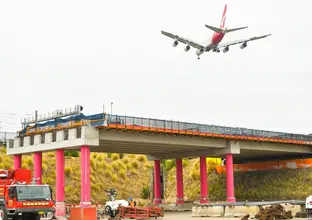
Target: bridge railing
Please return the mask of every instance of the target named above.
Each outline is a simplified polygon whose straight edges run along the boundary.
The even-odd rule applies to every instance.
[[[76,127],[87,125],[95,127],[103,127],[130,128],[130,127],[147,130],[153,130],[177,133],[188,133],[211,136],[216,136],[228,138],[243,137],[248,139],[248,137],[259,138],[263,138],[267,141],[272,139],[279,140],[296,140],[297,142],[292,143],[300,143],[297,141],[306,142],[303,144],[308,144],[312,145],[312,135],[297,134],[253,129],[237,127],[229,127],[225,126],[201,124],[176,121],[129,116],[113,115],[102,113],[99,114],[91,115],[82,115],[49,121],[43,123],[39,123],[36,125],[28,126],[18,133],[20,136],[31,135]]]
[[[237,127],[229,127],[216,125],[212,125],[193,123],[165,120],[129,116],[111,115],[107,115],[107,125],[115,125],[138,126],[148,128],[154,128],[170,130],[187,131],[203,133],[207,133],[227,135],[240,136],[246,136],[264,138],[269,138],[290,140],[294,140],[307,141],[312,142],[312,135],[296,134],[292,133],[278,132],[262,130],[252,129]]]

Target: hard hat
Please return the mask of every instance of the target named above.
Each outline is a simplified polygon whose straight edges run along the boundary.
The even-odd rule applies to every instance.
[[[132,197],[130,197],[129,200],[132,201]]]

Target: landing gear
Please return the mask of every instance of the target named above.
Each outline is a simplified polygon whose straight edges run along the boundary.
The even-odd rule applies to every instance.
[[[200,56],[198,56],[198,59],[200,59]]]

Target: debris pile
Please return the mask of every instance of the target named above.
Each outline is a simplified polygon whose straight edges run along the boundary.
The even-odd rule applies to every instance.
[[[270,206],[265,208],[266,209],[261,208],[259,212],[255,216],[256,219],[263,220],[281,219],[292,219],[293,217],[291,211],[288,211],[286,212],[283,206],[279,204],[275,204]]]

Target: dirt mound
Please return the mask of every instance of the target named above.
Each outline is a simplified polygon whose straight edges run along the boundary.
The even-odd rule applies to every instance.
[[[292,219],[293,217],[291,211],[285,211],[285,210],[283,206],[279,204],[275,204],[265,208],[266,209],[261,208],[259,212],[255,216],[256,219],[263,220],[280,219]]]

